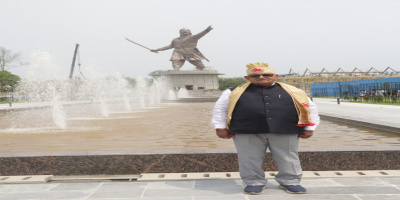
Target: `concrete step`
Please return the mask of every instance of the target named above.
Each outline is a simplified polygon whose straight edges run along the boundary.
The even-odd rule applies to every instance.
[[[89,181],[93,180],[98,181],[108,181],[106,180],[113,181],[133,181],[137,180],[140,176],[141,175],[84,175],[80,176],[56,176],[52,178],[52,181],[84,181],[89,180]]]
[[[140,178],[137,179],[137,181],[144,181],[181,180],[188,180],[211,179],[240,179],[239,172],[215,172],[211,173],[147,173],[141,174]],[[303,171],[303,178],[345,178],[380,177],[400,177],[400,170],[358,170],[356,171]],[[265,172],[265,177],[268,179],[273,179],[278,172],[276,171],[272,171],[270,172]]]
[[[8,183],[12,184],[19,183],[42,183],[50,181],[53,177],[53,175],[31,175],[33,176],[27,175],[29,176],[0,176],[0,184],[3,183]]]
[[[145,173],[138,175],[96,175],[74,176],[55,176],[51,175],[13,176],[0,176],[0,184],[14,183],[43,183],[51,181],[101,181],[156,181],[185,180],[196,180],[219,179],[240,179],[240,175],[239,172],[211,172],[209,173]],[[356,171],[303,171],[303,178],[357,178],[386,177],[400,177],[400,170],[358,170]],[[279,172],[275,171],[264,172],[267,179],[274,179],[274,176]]]

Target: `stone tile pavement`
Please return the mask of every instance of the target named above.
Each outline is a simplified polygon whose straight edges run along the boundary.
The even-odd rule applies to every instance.
[[[339,105],[336,99],[322,98],[313,98],[313,102],[317,105],[321,118],[325,117],[330,120],[346,123],[355,124],[353,125],[361,126],[394,132],[395,133],[400,133],[400,106],[396,105],[391,105],[369,104],[359,103],[345,102],[341,101]]]
[[[237,179],[207,180],[158,181],[81,181],[75,182],[55,181],[46,183],[26,184],[0,184],[0,200],[42,200],[46,199],[53,200],[138,200],[246,200],[259,200],[263,199],[274,200],[285,200],[300,199],[315,200],[319,199],[352,200],[396,200],[400,199],[400,177],[353,178],[304,178],[301,184],[308,189],[308,194],[290,194],[278,188],[278,183],[270,178],[266,189],[262,195],[247,195],[243,193],[244,186],[241,180]]]

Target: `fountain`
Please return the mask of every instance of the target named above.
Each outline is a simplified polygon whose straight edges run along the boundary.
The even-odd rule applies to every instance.
[[[177,95],[178,98],[190,98],[191,97],[188,92],[185,88],[180,88]]]
[[[121,74],[109,75],[100,72],[93,66],[89,66],[83,71],[86,76],[73,79],[66,79],[65,73],[62,72],[59,67],[54,64],[50,55],[45,52],[36,52],[32,54],[31,64],[28,69],[26,78],[21,81],[18,88],[14,91],[14,98],[24,102],[23,104],[27,105],[27,109],[19,113],[19,116],[14,115],[10,123],[1,125],[2,130],[0,132],[6,133],[17,132],[31,132],[33,129],[40,132],[46,130],[58,131],[72,129],[79,129],[79,127],[71,127],[70,122],[77,119],[98,118],[107,118],[114,113],[123,112],[132,112],[136,109],[150,107],[160,103],[164,100],[168,100],[170,91],[167,81],[163,79],[154,80],[151,84],[147,79],[141,77],[137,78],[135,84],[128,84],[128,82]],[[18,107],[18,103],[14,103],[14,107]],[[30,108],[43,108],[33,110]]]

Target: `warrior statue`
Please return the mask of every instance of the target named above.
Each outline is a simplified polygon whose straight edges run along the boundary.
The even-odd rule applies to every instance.
[[[203,59],[208,60],[199,50],[196,46],[199,39],[201,38],[213,29],[210,25],[208,28],[201,32],[197,34],[193,35],[189,29],[184,28],[180,30],[180,37],[173,39],[170,45],[157,49],[152,49],[149,51],[153,52],[158,53],[158,51],[162,51],[174,48],[170,61],[171,61],[174,70],[179,70],[184,64],[187,59],[193,65],[199,70],[203,70],[205,67],[202,61]]]

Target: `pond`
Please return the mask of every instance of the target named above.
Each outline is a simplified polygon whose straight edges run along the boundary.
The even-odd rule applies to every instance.
[[[4,153],[21,152],[49,152],[72,151],[117,151],[150,150],[204,149],[234,149],[233,140],[219,139],[215,134],[214,129],[210,123],[214,102],[206,102],[202,103],[163,103],[144,108],[136,108],[126,112],[119,104],[109,105],[109,114],[105,117],[98,108],[96,103],[63,106],[65,128],[60,128],[53,123],[54,109],[46,108],[25,110],[0,113],[0,152]],[[300,148],[374,147],[400,146],[400,138],[397,134],[381,132],[322,120],[312,138],[306,140],[300,139]]]

